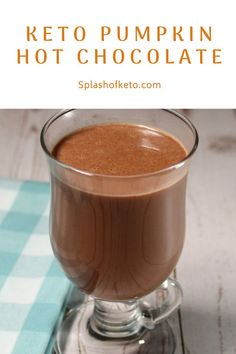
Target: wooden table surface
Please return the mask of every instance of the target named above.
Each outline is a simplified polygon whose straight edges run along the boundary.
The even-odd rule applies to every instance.
[[[198,129],[200,140],[199,148],[193,160],[188,181],[187,198],[187,227],[185,247],[177,267],[177,277],[184,289],[184,298],[180,313],[172,318],[178,343],[176,353],[181,354],[236,354],[236,348],[236,114],[234,110],[186,110],[185,114],[189,117]],[[39,143],[39,136],[43,123],[57,110],[0,110],[0,177],[6,177],[16,179],[29,179],[48,181],[48,176],[47,164]]]

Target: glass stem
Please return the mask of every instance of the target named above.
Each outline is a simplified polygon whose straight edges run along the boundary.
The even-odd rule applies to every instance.
[[[104,339],[113,338],[117,338],[132,337],[138,335],[142,330],[142,313],[138,301],[134,300],[130,301],[125,301],[117,302],[97,300],[97,298],[94,302],[94,310],[92,315],[89,321],[88,326],[90,333],[96,337],[101,337]]]

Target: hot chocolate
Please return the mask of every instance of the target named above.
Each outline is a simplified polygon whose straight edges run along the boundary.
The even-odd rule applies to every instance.
[[[162,283],[175,267],[183,246],[185,226],[185,196],[186,178],[185,174],[162,187],[142,192],[142,187],[137,194],[131,182],[128,192],[120,193],[121,187],[116,187],[116,176],[127,177],[149,174],[165,169],[178,163],[186,157],[186,152],[183,146],[173,137],[163,132],[143,126],[123,124],[107,124],[84,128],[64,138],[57,144],[52,153],[58,161],[89,174],[104,175],[108,178],[113,178],[113,189],[106,193],[102,193],[95,188],[92,192],[78,187],[75,174],[71,181],[66,182],[55,173],[53,175],[51,233],[51,240],[55,255],[59,260],[69,278],[78,285],[80,289],[96,297],[104,299],[121,300],[142,296],[150,292]]]

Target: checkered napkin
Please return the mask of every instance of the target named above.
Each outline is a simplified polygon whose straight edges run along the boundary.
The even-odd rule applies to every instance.
[[[59,268],[52,254],[48,233],[49,191],[48,183],[28,182],[21,182],[0,180],[0,354],[37,354],[48,353],[51,346],[53,331],[64,302],[69,286],[69,282]]]

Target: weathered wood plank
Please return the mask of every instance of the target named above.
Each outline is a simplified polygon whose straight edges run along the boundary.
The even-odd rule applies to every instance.
[[[184,302],[182,308],[182,315],[186,354],[231,354],[236,353],[236,289],[235,285],[236,277],[236,199],[236,120],[235,113],[231,110],[193,110],[190,115],[199,132],[200,140],[198,152],[194,158],[189,178],[187,198],[187,231],[184,251],[178,266],[178,278],[184,289]]]
[[[48,180],[48,172],[45,158],[39,143],[39,137],[41,129],[44,123],[50,116],[54,114],[55,110],[0,110],[0,147],[1,155],[0,159],[1,163],[0,168],[0,176],[21,179]]]

